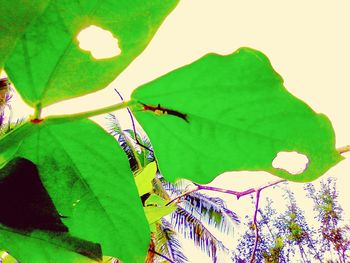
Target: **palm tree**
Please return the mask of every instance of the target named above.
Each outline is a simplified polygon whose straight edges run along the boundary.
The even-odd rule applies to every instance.
[[[193,240],[194,244],[207,254],[216,263],[219,252],[229,253],[229,249],[213,234],[212,228],[228,235],[232,235],[235,227],[240,221],[237,215],[226,207],[225,203],[222,199],[215,197],[211,197],[207,195],[193,190],[195,185],[189,181],[185,180],[179,180],[174,184],[167,182],[163,176],[158,171],[153,181],[153,188],[152,193],[148,193],[141,197],[144,207],[147,199],[151,194],[156,195],[164,200],[165,205],[176,204],[176,210],[169,215],[164,217],[156,223],[152,231],[152,235],[147,262],[173,262],[182,263],[188,261],[187,257],[183,254],[181,244],[178,238],[180,235],[184,238]],[[131,129],[123,130],[114,114],[107,115],[108,123],[108,131],[116,138],[128,157],[130,165],[135,174],[149,163],[155,160],[151,144],[148,138],[140,132],[136,132],[135,129]]]

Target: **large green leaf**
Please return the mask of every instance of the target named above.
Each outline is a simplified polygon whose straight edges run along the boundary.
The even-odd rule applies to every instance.
[[[334,132],[329,121],[323,114],[317,114],[304,103],[293,96],[284,88],[282,79],[273,69],[268,59],[260,52],[245,47],[228,56],[209,54],[194,63],[174,71],[135,90],[131,98],[138,102],[133,108],[133,112],[151,139],[161,172],[168,180],[173,181],[179,178],[187,178],[200,183],[207,183],[223,172],[233,170],[263,170],[289,180],[300,181],[311,181],[321,175],[343,158],[335,151]],[[296,151],[306,155],[310,161],[307,168],[302,174],[292,175],[284,170],[277,169],[272,166],[272,162],[279,151]]]
[[[107,0],[103,1],[93,0],[61,0],[59,1],[51,1],[41,16],[37,17],[26,29],[6,63],[5,68],[11,80],[26,102],[30,105],[34,106],[38,104],[45,106],[61,100],[89,93],[104,87],[114,79],[147,45],[165,17],[177,4],[178,0],[154,0],[150,1],[136,0],[132,1],[126,0]],[[112,32],[118,40],[118,44],[121,50],[121,54],[113,58],[98,60],[93,59],[90,53],[80,49],[76,38],[78,32],[92,24]],[[12,12],[12,23],[22,19],[23,14]],[[14,6],[10,1],[5,1],[2,6]]]
[[[3,66],[3,64],[8,56],[11,52],[15,45],[17,40],[25,31],[30,22],[44,11],[46,7],[50,0],[34,0],[30,1],[26,0],[12,0],[10,1],[2,2],[1,5],[0,28],[0,71]]]
[[[86,243],[63,234],[62,235],[45,233],[37,231],[29,234],[27,233],[19,233],[12,230],[0,227],[0,247],[5,248],[18,260],[21,259],[20,262],[27,263],[32,263],[42,262],[51,263],[58,262],[69,263],[76,262],[91,263],[96,261],[77,253],[82,247],[79,247],[79,243],[84,244],[83,248],[87,249],[90,247],[86,247]],[[88,250],[85,252],[92,252]]]
[[[115,256],[126,262],[142,262],[147,253],[150,235],[149,228],[128,162],[127,157],[114,139],[101,128],[89,120],[51,119],[47,119],[38,124],[28,123],[10,133],[0,141],[1,154],[3,159],[8,156],[25,158],[37,166],[42,184],[49,195],[64,224],[68,229],[68,234],[72,237],[100,244],[104,255]],[[60,255],[60,262],[70,262],[69,257],[70,250],[63,254],[62,250],[46,249],[51,252],[45,253],[47,261],[25,261],[27,257],[23,254],[17,255],[16,246],[20,246],[22,240],[11,236],[10,242],[4,241],[1,248],[6,249],[17,258],[26,262],[48,262]],[[44,245],[35,239],[26,241],[30,245],[32,254],[39,253]],[[13,232],[17,235],[21,234],[20,230],[34,228],[29,226],[19,229],[14,228]],[[1,214],[0,216],[0,228],[3,232],[6,227],[1,225]],[[19,217],[22,211],[17,211]],[[7,165],[2,164],[4,170]],[[47,210],[47,206],[42,208]]]

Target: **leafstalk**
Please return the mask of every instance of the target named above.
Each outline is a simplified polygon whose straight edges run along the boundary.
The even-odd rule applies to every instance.
[[[80,119],[92,117],[103,114],[105,114],[122,109],[126,108],[133,105],[137,104],[137,102],[130,100],[132,101],[129,101],[123,102],[106,107],[101,108],[89,111],[77,113],[76,114],[58,115],[50,116],[47,118],[53,119],[58,118],[62,118],[66,117],[72,119]]]
[[[35,120],[39,120],[41,116],[41,109],[42,111],[41,103],[38,103],[35,107],[34,116],[33,116]]]

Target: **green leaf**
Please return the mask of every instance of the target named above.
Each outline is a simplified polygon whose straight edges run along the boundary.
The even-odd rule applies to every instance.
[[[6,62],[5,68],[8,75],[23,98],[29,105],[34,106],[39,104],[43,107],[61,100],[93,92],[105,87],[135,59],[147,45],[166,16],[176,5],[179,0],[159,0],[147,1],[139,0],[131,1],[127,0],[109,1],[87,0],[83,1],[75,0],[62,0],[60,1],[51,1],[43,13],[32,22],[26,29],[23,35],[17,42],[16,46]],[[105,30],[110,30],[118,40],[118,44],[122,53],[114,58],[95,60],[89,52],[81,50],[77,39],[78,32],[93,24]],[[12,12],[11,20],[15,23],[22,18],[23,14]],[[5,1],[1,6],[13,7],[12,1]]]
[[[139,194],[139,196],[141,196],[152,191],[152,181],[155,177],[157,170],[157,166],[156,162],[151,162],[138,174],[136,175],[135,180],[136,184]]]
[[[335,149],[334,131],[329,120],[324,115],[315,113],[310,107],[292,95],[284,88],[282,78],[275,72],[266,56],[259,52],[248,48],[243,48],[228,56],[209,54],[194,63],[174,71],[135,90],[131,98],[141,104],[133,107],[134,114],[147,133],[151,140],[160,171],[169,180],[173,182],[179,178],[185,178],[201,183],[208,183],[218,175],[226,171],[258,170],[266,171],[286,179],[296,181],[310,181],[317,178],[342,159]],[[309,160],[308,169],[297,175],[291,175],[286,171],[272,167],[272,161],[280,151],[296,151],[307,156]]]
[[[157,231],[157,222],[153,222],[155,223],[150,224],[150,231],[154,233]]]
[[[72,237],[101,245],[103,254],[120,258],[124,262],[140,262],[146,257],[149,240],[149,228],[128,162],[127,157],[114,139],[101,128],[89,120],[47,119],[38,124],[28,123],[10,133],[0,141],[0,148],[3,153],[11,152],[13,157],[20,157],[31,161],[37,166],[42,184],[49,195],[64,224],[68,229],[68,234]],[[47,262],[60,256],[60,262],[69,262],[69,252],[47,248],[49,252],[44,254],[48,259],[33,262]],[[36,240],[24,235],[31,247],[31,256],[40,253],[44,245]],[[11,242],[7,242],[1,247],[11,252],[21,245],[21,239],[11,236]],[[14,252],[13,255],[22,261],[28,257],[22,253],[19,258]],[[24,234],[18,229],[13,229],[13,233],[18,236]],[[0,216],[0,228],[3,232],[5,227]],[[16,212],[20,215],[21,211]]]
[[[25,31],[30,22],[43,12],[50,1],[48,0],[34,0],[30,1],[24,0],[14,0],[10,1],[3,1],[1,4],[0,29],[0,70],[1,70],[6,59],[11,52],[15,45],[17,40]]]
[[[145,206],[149,206],[153,205],[160,206],[165,206],[168,201],[165,200],[161,197],[155,194],[151,194],[146,200],[145,202]]]
[[[144,211],[147,219],[150,225],[151,225],[159,220],[163,217],[171,213],[177,209],[177,206],[171,205],[169,206],[158,207],[152,206],[144,207]]]
[[[92,246],[87,246],[88,242],[86,242],[73,238],[68,235],[60,234],[62,235],[54,234],[50,234],[38,231],[29,234],[27,233],[19,233],[10,229],[3,228],[0,224],[0,247],[5,248],[14,257],[21,262],[30,263],[45,262],[49,263],[58,262],[67,263],[78,262],[91,263],[97,261],[88,258],[76,252],[85,249],[85,252],[92,252],[86,249],[92,248]]]

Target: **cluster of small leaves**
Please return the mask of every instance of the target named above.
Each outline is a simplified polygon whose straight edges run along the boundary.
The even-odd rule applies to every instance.
[[[307,184],[306,188],[308,197],[312,199],[314,203],[314,209],[316,213],[315,218],[317,221],[321,223],[317,231],[319,237],[322,241],[322,245],[320,248],[320,253],[329,253],[333,256],[336,257],[339,262],[347,262],[350,257],[350,230],[348,224],[344,225],[342,214],[343,210],[338,202],[338,193],[336,187],[336,182],[334,178],[328,178],[327,181],[322,181],[318,192],[313,184]]]
[[[272,206],[272,201],[268,198],[268,203],[263,213],[261,209],[258,209],[258,214],[261,216],[258,219],[257,224],[259,228],[259,232],[262,233],[267,230],[271,235],[264,235],[260,234],[255,254],[255,262],[264,262],[265,258],[269,257],[270,253],[270,248],[275,248],[275,242],[279,237],[272,232],[272,230],[267,222],[273,218],[276,214],[276,210]],[[247,230],[240,239],[240,241],[237,247],[233,252],[233,256],[232,261],[242,263],[249,262],[254,249],[255,238],[255,230],[251,218],[247,217],[248,222],[246,224]],[[281,260],[280,253],[277,255],[273,255],[275,259],[277,257]]]

